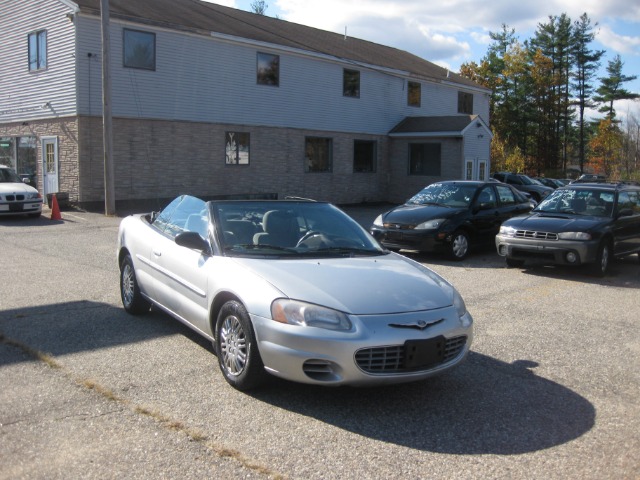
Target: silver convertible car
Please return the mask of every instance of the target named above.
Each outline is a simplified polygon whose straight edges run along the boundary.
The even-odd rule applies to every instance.
[[[127,313],[144,314],[153,304],[212,341],[225,380],[240,391],[256,387],[273,375],[297,382],[321,385],[372,385],[416,381],[445,371],[464,361],[472,341],[472,318],[457,290],[442,277],[420,264],[383,248],[357,222],[332,204],[300,200],[263,201],[255,200],[204,201],[191,196],[178,196],[161,213],[137,214],[121,220],[117,248],[122,302]]]

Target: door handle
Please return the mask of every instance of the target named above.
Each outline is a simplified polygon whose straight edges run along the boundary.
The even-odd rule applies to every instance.
[[[162,253],[162,252],[157,250],[153,250],[153,255],[157,257],[161,257]]]

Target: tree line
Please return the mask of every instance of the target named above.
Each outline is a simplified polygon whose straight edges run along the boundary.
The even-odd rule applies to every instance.
[[[638,120],[630,116],[622,123],[617,116],[613,103],[618,100],[636,99],[640,96],[625,89],[625,84],[638,77],[623,75],[624,63],[619,55],[608,62],[605,77],[597,77],[604,51],[592,49],[597,27],[585,13],[575,22],[566,14],[548,17],[548,23],[539,23],[533,37],[520,43],[514,29],[503,24],[501,32],[490,32],[492,42],[480,63],[471,62],[461,65],[460,74],[491,90],[490,119],[494,136],[491,148],[493,169],[559,177],[566,177],[569,167],[575,164],[580,173],[588,170],[606,175],[612,179],[640,179],[640,162],[638,158],[638,138],[640,131]],[[596,108],[601,118],[588,118],[587,113]]]

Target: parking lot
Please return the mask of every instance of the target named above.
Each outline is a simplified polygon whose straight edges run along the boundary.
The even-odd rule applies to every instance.
[[[477,252],[462,262],[452,262],[441,256],[408,254],[444,276],[460,290],[475,321],[475,340],[468,361],[449,374],[423,382],[384,388],[365,389],[312,387],[275,380],[267,388],[248,394],[231,389],[222,378],[209,343],[157,310],[138,318],[126,314],[120,304],[115,248],[119,219],[80,211],[64,211],[63,220],[8,218],[0,221],[0,478],[290,478],[294,479],[465,478],[538,478],[636,479],[640,477],[640,263],[637,255],[613,263],[610,275],[600,280],[576,269],[538,266],[526,269],[509,269],[494,251]],[[361,223],[367,226],[384,207],[346,208]]]

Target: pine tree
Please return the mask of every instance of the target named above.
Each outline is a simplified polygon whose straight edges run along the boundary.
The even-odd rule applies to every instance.
[[[624,65],[620,55],[616,55],[613,60],[609,61],[607,68],[608,77],[600,77],[601,86],[596,90],[596,94],[593,98],[593,101],[601,105],[598,111],[606,114],[605,118],[615,122],[616,113],[613,105],[616,100],[637,99],[640,95],[628,91],[621,86],[627,82],[635,80],[637,75],[627,76],[622,73],[622,69]]]

